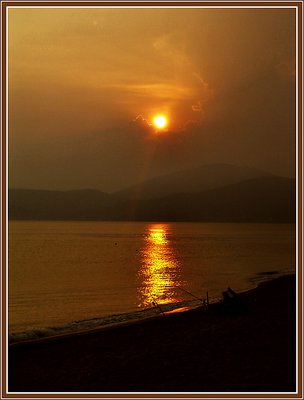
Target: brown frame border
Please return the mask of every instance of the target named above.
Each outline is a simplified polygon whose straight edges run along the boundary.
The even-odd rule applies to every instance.
[[[303,189],[303,116],[302,112],[303,106],[303,1],[297,1],[185,1],[114,1],[53,1],[1,1],[1,20],[2,24],[1,37],[1,80],[2,84],[1,101],[1,176],[2,180],[1,189],[1,274],[2,281],[1,304],[1,348],[2,352],[1,363],[1,399],[32,399],[65,398],[77,399],[82,398],[104,398],[111,399],[134,398],[143,398],[194,399],[201,398],[218,399],[222,398],[233,399],[251,399],[255,398],[272,399],[303,399],[303,286]],[[101,6],[111,6],[115,7],[128,6],[134,7],[167,6],[198,7],[203,6],[222,7],[243,6],[244,8],[269,6],[273,8],[283,6],[297,9],[298,13],[298,95],[298,105],[297,109],[298,115],[297,125],[298,131],[298,163],[297,167],[298,175],[298,267],[297,275],[298,285],[298,389],[296,393],[277,394],[273,393],[257,394],[239,393],[213,394],[170,393],[166,394],[138,393],[90,393],[64,393],[60,394],[32,393],[21,393],[15,394],[7,393],[6,380],[7,376],[6,365],[7,350],[6,343],[7,334],[6,327],[6,277],[7,239],[6,235],[7,225],[6,215],[8,207],[6,193],[7,182],[6,173],[7,156],[6,152],[7,140],[6,136],[7,110],[6,96],[7,82],[6,59],[6,19],[8,7],[37,6],[75,6],[75,5],[88,7]]]
[[[4,65],[6,53],[6,39],[4,41],[6,29],[6,14],[3,9],[1,4],[1,22],[2,26],[1,35],[1,81],[2,85],[1,100],[1,180],[2,183],[1,188],[1,262],[1,329],[1,375],[1,395],[2,397],[6,391],[6,363],[7,350],[6,345],[6,338],[7,334],[6,329],[6,284],[2,284],[6,282],[6,271],[4,266],[6,266],[6,212],[7,208],[6,199],[6,142],[6,80],[7,73],[6,70],[6,65]]]

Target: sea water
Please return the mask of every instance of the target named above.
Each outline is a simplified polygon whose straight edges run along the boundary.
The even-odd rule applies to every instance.
[[[208,295],[210,301],[217,299],[228,286],[240,292],[255,286],[259,280],[295,271],[295,224],[248,224],[109,222],[15,221],[9,221],[8,283],[10,340],[14,341],[99,327],[103,325],[152,316],[183,307],[192,307],[202,303]]]

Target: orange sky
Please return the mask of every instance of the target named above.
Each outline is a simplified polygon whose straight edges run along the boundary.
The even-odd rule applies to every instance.
[[[226,162],[254,166],[283,175],[292,175],[294,164],[295,124],[295,9],[187,9],[67,8],[16,8],[9,8],[9,175],[11,187],[55,189],[68,189],[88,187],[112,191],[147,177],[207,163]],[[150,124],[155,114],[163,113],[169,117],[168,130],[157,137]],[[145,165],[145,177],[140,172]]]

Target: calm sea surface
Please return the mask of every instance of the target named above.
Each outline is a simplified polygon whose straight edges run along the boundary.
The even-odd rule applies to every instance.
[[[199,303],[197,298],[205,298],[207,290],[211,300],[220,297],[223,290],[230,286],[236,290],[245,290],[256,285],[258,281],[274,275],[287,273],[295,270],[295,226],[288,224],[220,224],[198,223],[86,222],[52,222],[10,221],[9,226],[9,328],[11,336],[16,340],[88,328],[145,316],[167,310],[173,304],[177,307]]]

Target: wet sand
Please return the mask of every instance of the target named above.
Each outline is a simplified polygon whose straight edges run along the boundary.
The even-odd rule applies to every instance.
[[[118,327],[28,344],[11,345],[9,349],[9,391],[59,392],[71,391],[82,392],[232,392],[257,391],[261,392],[278,391],[282,392],[295,391],[296,373],[296,311],[295,276],[290,275],[262,284],[257,288],[240,296],[245,309],[224,308],[219,304],[210,306],[207,312],[199,309]]]

